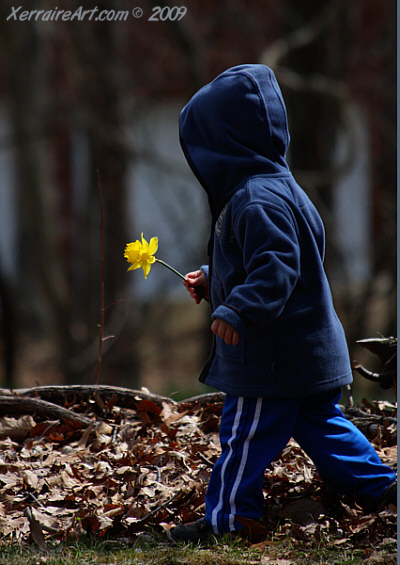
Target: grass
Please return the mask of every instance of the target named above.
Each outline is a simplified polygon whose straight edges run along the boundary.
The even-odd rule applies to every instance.
[[[48,553],[42,553],[33,545],[8,544],[0,546],[0,565],[125,565],[131,564],[144,565],[282,565],[298,564],[305,565],[311,564],[330,565],[359,565],[367,563],[375,551],[383,561],[372,561],[388,565],[396,563],[396,549],[393,543],[374,548],[337,547],[334,543],[318,544],[302,544],[290,538],[272,539],[252,546],[240,539],[231,540],[223,539],[205,548],[192,545],[171,545],[157,536],[153,538],[149,536],[138,540],[131,548],[120,541],[105,540],[100,542],[87,538],[71,543],[64,543],[49,549]]]

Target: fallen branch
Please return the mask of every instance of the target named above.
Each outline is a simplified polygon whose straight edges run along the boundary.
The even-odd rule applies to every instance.
[[[397,417],[393,416],[370,413],[356,407],[349,407],[343,411],[348,420],[349,420],[365,435],[369,438],[374,437],[388,426],[391,426],[390,430],[387,432],[390,436],[394,444],[397,436]]]
[[[377,414],[370,413],[366,411],[356,407],[349,407],[344,410],[344,413],[347,418],[353,420],[365,420],[369,419],[370,423],[381,424],[383,425],[386,422],[396,424],[397,422],[397,417],[393,416]]]
[[[162,408],[163,403],[177,404],[171,398],[121,387],[117,387],[105,385],[55,385],[53,386],[43,386],[28,388],[8,390],[4,389],[0,389],[0,395],[5,396],[11,396],[19,398],[34,397],[62,406],[66,403],[70,403],[74,401],[87,401],[92,397],[100,399],[104,402],[110,401],[117,406],[136,409],[138,401],[143,400],[150,400]]]
[[[87,417],[77,414],[73,411],[44,400],[35,398],[25,398],[0,394],[0,416],[11,414],[36,414],[42,417],[49,418],[57,418],[69,421],[75,424],[79,424],[83,427],[89,426],[93,421]]]
[[[49,418],[62,418],[79,423],[86,427],[93,421],[64,407],[82,401],[94,400],[104,416],[107,411],[107,403],[121,407],[136,410],[141,401],[150,401],[160,408],[166,403],[181,410],[212,409],[221,409],[226,395],[219,392],[202,394],[177,402],[170,398],[147,392],[106,385],[55,385],[11,390],[0,389],[0,416],[11,413],[26,414],[36,413]],[[388,415],[373,414],[354,407],[344,408],[344,415],[357,426],[364,433],[376,430],[378,426],[383,426],[385,422],[391,424],[396,423],[396,418]]]
[[[215,392],[213,393],[207,393],[185,399],[178,402],[179,405],[191,405],[191,406],[195,405],[201,407],[209,406],[216,403],[223,403],[225,398],[225,394],[221,392]]]

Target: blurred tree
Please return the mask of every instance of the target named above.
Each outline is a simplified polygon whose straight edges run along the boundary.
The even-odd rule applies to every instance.
[[[126,172],[129,156],[122,131],[126,122],[121,111],[121,90],[116,83],[120,78],[115,70],[115,63],[118,59],[116,29],[109,25],[95,27],[80,23],[56,38],[39,25],[19,23],[5,28],[8,35],[9,62],[7,69],[17,168],[18,272],[27,274],[18,279],[17,295],[26,297],[19,305],[21,321],[27,331],[34,331],[37,337],[50,335],[55,346],[56,362],[67,383],[90,378],[97,353],[95,344],[100,313],[99,287],[100,257],[100,218],[96,170],[100,169],[106,210],[105,234],[107,267],[105,276],[106,304],[110,305],[121,297],[123,269],[121,255],[126,239]],[[72,139],[78,129],[88,140],[89,186],[85,186],[85,179],[74,180],[71,168]],[[135,378],[135,347],[131,340],[127,348],[120,339],[117,347],[123,347],[124,354],[113,357],[120,365],[110,364],[114,379],[116,369],[121,383]],[[117,303],[113,316],[107,311],[106,324],[110,319],[113,333],[127,323],[127,317]],[[79,210],[75,205],[76,191],[82,191],[84,203]],[[132,331],[123,333],[125,339],[132,338]],[[104,375],[107,380],[107,360],[104,361]],[[66,97],[65,87],[72,89]]]
[[[129,117],[126,113],[126,91],[123,85],[125,72],[120,63],[125,45],[116,27],[107,22],[92,26],[76,22],[71,32],[65,28],[63,40],[68,57],[65,61],[67,80],[72,86],[72,98],[78,104],[80,124],[87,136],[90,177],[86,209],[83,214],[82,239],[84,243],[85,258],[81,277],[84,272],[81,312],[87,311],[87,328],[99,313],[99,261],[100,255],[98,185],[96,170],[100,172],[104,198],[105,222],[105,304],[114,310],[114,317],[109,311],[106,318],[112,321],[110,331],[118,333],[113,349],[113,355],[104,359],[103,371],[125,383],[137,380],[137,362],[135,348],[135,331],[127,322],[126,309],[115,302],[122,298],[125,270],[122,261],[122,254],[127,238],[127,170],[131,155],[126,134]],[[94,339],[93,332],[89,332],[90,339]]]

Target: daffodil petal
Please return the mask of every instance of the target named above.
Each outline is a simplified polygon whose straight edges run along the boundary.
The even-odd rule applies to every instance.
[[[147,276],[150,271],[151,267],[151,264],[149,263],[144,263],[143,266],[143,270],[145,279],[147,279]]]
[[[126,245],[124,253],[124,258],[130,263],[134,264],[139,261],[140,261],[141,257],[141,245],[139,241],[137,239],[137,241],[129,243]]]
[[[157,252],[158,248],[158,237],[152,237],[150,240],[148,248],[148,252],[150,255],[154,255]]]
[[[142,248],[142,252],[143,254],[148,252],[148,248],[149,246],[147,241],[143,236],[143,231],[141,234],[142,244],[141,242]]]

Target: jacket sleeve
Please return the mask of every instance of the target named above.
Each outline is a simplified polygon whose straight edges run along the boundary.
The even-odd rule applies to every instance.
[[[224,320],[235,328],[240,334],[245,326],[273,320],[281,314],[298,280],[300,272],[300,247],[294,219],[288,211],[268,206],[262,203],[252,203],[243,208],[233,222],[234,235],[242,253],[243,265],[246,275],[243,282],[234,286],[223,304],[217,307],[212,315],[213,319],[218,318]]]
[[[209,272],[209,266],[207,265],[203,265],[200,267],[200,271],[201,269],[204,273],[208,284]]]

